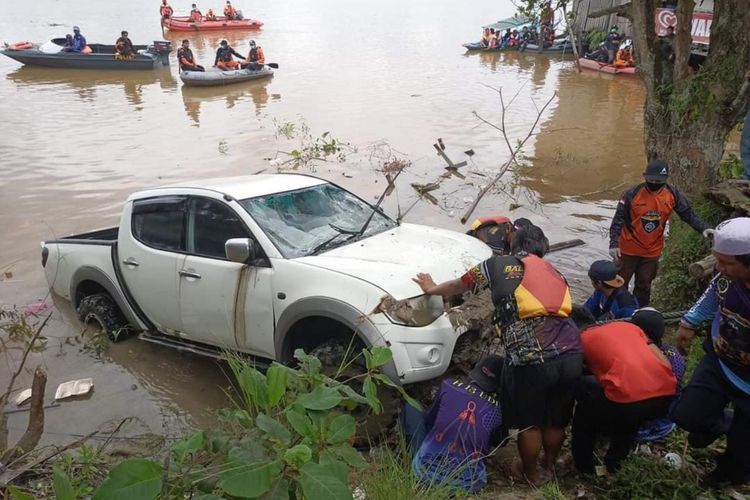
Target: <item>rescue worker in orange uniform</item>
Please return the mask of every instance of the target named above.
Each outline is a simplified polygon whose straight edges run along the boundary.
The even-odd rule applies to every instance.
[[[621,47],[617,52],[615,59],[613,64],[617,67],[631,67],[635,66],[635,63],[632,52],[632,44],[628,39]]]
[[[506,365],[503,371],[501,403],[508,428],[523,429],[518,438],[518,449],[521,460],[513,465],[514,474],[534,484],[540,484],[544,474],[538,468],[538,457],[544,448],[543,468],[552,473],[565,437],[565,429],[571,419],[574,400],[574,384],[581,374],[583,353],[579,329],[569,317],[572,307],[570,290],[566,280],[554,267],[542,258],[549,247],[547,239],[539,227],[531,225],[518,230],[512,239],[511,255],[501,256],[495,255],[471,269],[458,279],[436,284],[429,274],[421,273],[413,279],[426,295],[440,295],[445,297],[489,288],[495,309],[494,319],[505,354]]]
[[[173,8],[168,4],[167,0],[162,0],[162,3],[160,7],[160,13],[162,20],[170,18],[173,14]]]
[[[192,4],[191,10],[190,13],[190,17],[191,21],[196,22],[200,22],[203,20],[203,16],[200,10],[198,9],[196,4]]]
[[[243,64],[241,68],[256,71],[262,68],[265,64],[265,56],[262,47],[256,45],[255,41],[251,39],[250,44],[250,48],[248,54],[246,58],[247,64]]]
[[[228,20],[233,20],[237,18],[237,12],[233,6],[232,5],[230,0],[227,0],[226,4],[223,11],[224,15],[227,19]]]
[[[645,182],[631,188],[624,193],[618,204],[610,229],[610,255],[619,266],[619,274],[625,281],[625,288],[629,285],[631,278],[635,275],[635,281],[633,294],[642,308],[650,304],[651,283],[657,275],[659,259],[664,246],[664,234],[667,222],[672,213],[676,212],[680,218],[695,230],[707,237],[709,226],[695,213],[686,197],[673,186],[667,183],[669,167],[664,160],[652,160],[648,164],[644,173]]]
[[[204,18],[207,21],[215,21],[217,20],[217,16],[216,16],[211,8],[209,8]]]
[[[243,60],[244,60],[244,57],[231,48],[226,40],[222,40],[220,43],[220,47],[217,49],[215,61],[214,65],[223,70],[228,70],[239,69],[240,64],[232,58],[235,56]]]
[[[204,67],[200,65],[197,65],[192,52],[189,46],[189,40],[186,39],[182,41],[182,46],[178,49],[177,54],[180,70],[185,71],[205,71]]]

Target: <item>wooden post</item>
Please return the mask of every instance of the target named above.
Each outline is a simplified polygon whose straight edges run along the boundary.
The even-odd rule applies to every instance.
[[[575,62],[577,68],[579,73],[583,72],[582,71],[579,60],[580,56],[579,57],[578,47],[575,35],[575,30],[573,26],[573,19],[572,14],[569,18],[568,16],[565,2],[562,6],[563,15],[566,21],[567,27],[568,25],[568,30],[571,41]]]
[[[700,260],[689,265],[688,269],[690,276],[696,279],[702,279],[710,276],[713,272],[716,262],[716,261],[713,255],[708,255],[708,256]]]

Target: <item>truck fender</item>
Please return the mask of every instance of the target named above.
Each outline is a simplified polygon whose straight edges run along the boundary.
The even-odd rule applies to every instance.
[[[276,355],[277,359],[282,359],[287,347],[285,342],[290,331],[297,322],[308,317],[317,316],[329,318],[337,321],[352,329],[367,347],[380,346],[388,347],[388,343],[377,328],[365,314],[345,302],[332,298],[316,296],[303,298],[289,305],[284,311],[276,323],[275,344]],[[392,360],[381,368],[395,383],[400,383],[395,364]]]
[[[91,281],[101,286],[107,292],[117,305],[123,315],[132,326],[139,330],[144,330],[149,329],[140,320],[126,299],[117,284],[115,284],[105,272],[98,268],[90,266],[83,266],[77,270],[71,278],[70,291],[71,303],[75,309],[77,309],[81,298],[76,295],[80,284],[86,281]]]

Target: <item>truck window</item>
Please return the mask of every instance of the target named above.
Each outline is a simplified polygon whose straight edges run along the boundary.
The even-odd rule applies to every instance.
[[[202,256],[222,259],[226,259],[225,250],[225,242],[232,238],[249,238],[250,234],[237,214],[229,207],[213,199],[196,197],[191,200],[190,218],[192,231],[192,245],[191,253]]]
[[[135,201],[134,203],[131,223],[132,227],[132,233],[135,239],[148,246],[160,250],[182,252],[186,251],[186,224],[187,220],[186,201],[185,197],[162,197]]]

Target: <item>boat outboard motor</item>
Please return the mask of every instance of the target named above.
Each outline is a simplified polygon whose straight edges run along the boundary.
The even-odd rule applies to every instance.
[[[154,41],[153,44],[148,46],[148,52],[158,56],[161,61],[163,66],[169,66],[169,55],[172,50],[171,42],[167,41]]]

